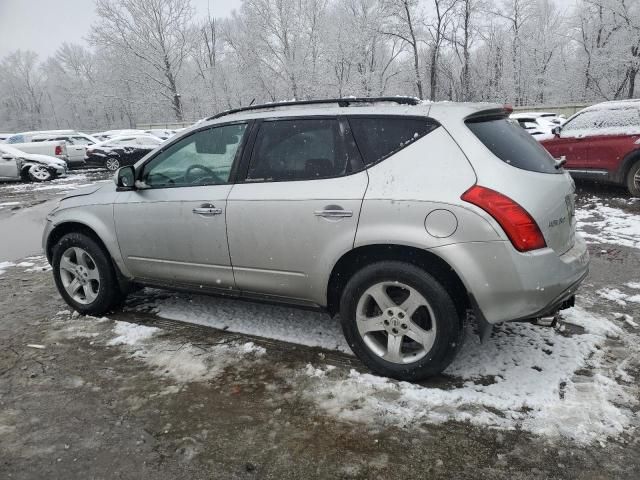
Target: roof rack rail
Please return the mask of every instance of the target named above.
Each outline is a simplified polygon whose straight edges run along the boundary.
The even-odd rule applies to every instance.
[[[216,119],[224,116],[246,111],[265,109],[280,107],[303,105],[312,105],[336,103],[341,107],[348,107],[352,104],[361,103],[386,102],[391,102],[403,105],[416,105],[420,104],[421,100],[415,97],[410,97],[397,96],[393,97],[355,97],[349,98],[327,99],[277,102],[250,106],[227,110],[219,113],[206,119],[208,121]]]

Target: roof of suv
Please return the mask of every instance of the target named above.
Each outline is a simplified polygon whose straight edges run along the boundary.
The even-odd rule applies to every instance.
[[[483,111],[507,111],[503,105],[483,103],[430,102],[411,97],[379,97],[375,98],[347,98],[323,100],[299,101],[273,103],[253,106],[222,112],[197,125],[234,121],[273,117],[276,111],[278,117],[342,115],[346,114],[365,115],[377,114],[417,116],[436,116],[449,115],[460,118],[464,118],[475,113]]]
[[[616,100],[604,102],[589,106],[581,111],[587,111],[602,110],[613,109],[636,108],[640,108],[640,99],[629,99],[625,100]]]

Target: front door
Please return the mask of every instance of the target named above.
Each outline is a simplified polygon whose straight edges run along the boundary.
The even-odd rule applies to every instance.
[[[368,177],[345,123],[335,118],[274,120],[262,122],[256,136],[245,181],[234,186],[228,199],[227,218],[230,251],[237,287],[245,293],[284,297],[315,303],[322,302],[324,274],[341,255],[352,248],[363,197],[368,183]]]
[[[19,173],[16,158],[11,154],[5,153],[0,149],[0,178],[9,179],[15,179],[19,178]]]
[[[166,283],[192,285],[213,289],[227,290],[234,288],[234,279],[229,256],[226,227],[227,197],[231,189],[230,172],[237,153],[243,141],[246,124],[241,123],[203,129],[181,139],[156,155],[142,166],[137,190],[120,193],[114,207],[114,213],[118,242],[127,267],[136,278]]]

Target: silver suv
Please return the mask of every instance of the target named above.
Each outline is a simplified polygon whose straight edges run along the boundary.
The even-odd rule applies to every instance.
[[[464,320],[472,311],[485,334],[493,323],[549,317],[573,304],[574,292],[587,274],[589,261],[585,243],[575,232],[574,185],[569,175],[527,132],[508,119],[509,109],[489,104],[423,103],[408,97],[292,102],[255,106],[222,113],[193,127],[130,166],[119,169],[114,184],[95,186],[67,197],[50,213],[44,234],[44,249],[53,268],[56,285],[66,302],[80,313],[98,315],[117,307],[134,284],[181,289],[317,308],[340,317],[346,339],[357,356],[374,372],[399,379],[415,380],[439,373],[449,364],[460,347]]]

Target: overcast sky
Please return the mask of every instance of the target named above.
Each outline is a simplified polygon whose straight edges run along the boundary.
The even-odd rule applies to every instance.
[[[46,57],[54,53],[63,42],[84,42],[83,38],[88,34],[91,24],[96,18],[93,0],[0,0],[0,58],[17,49],[32,50],[38,53],[42,57]],[[239,8],[242,0],[191,0],[198,14],[205,16],[209,5],[213,16],[218,17],[229,16],[231,11]]]

